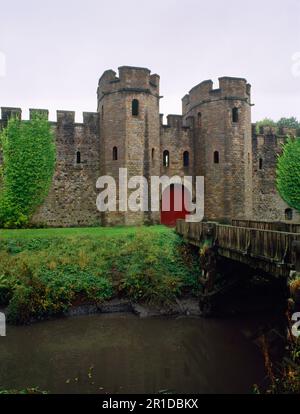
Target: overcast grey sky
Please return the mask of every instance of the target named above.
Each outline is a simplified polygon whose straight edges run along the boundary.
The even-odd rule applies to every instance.
[[[181,113],[181,98],[196,84],[203,80],[212,78],[216,85],[219,76],[245,77],[252,85],[253,107],[253,121],[267,116],[274,118],[294,115],[300,118],[300,0],[253,0],[249,1],[225,0],[122,0],[105,1],[99,0],[16,0],[12,1],[0,0],[0,106],[17,106],[23,109],[24,117],[28,117],[28,108],[45,108],[50,110],[50,118],[54,120],[56,109],[77,110],[76,120],[81,121],[81,111],[96,111],[96,91],[98,80],[104,70],[111,69],[117,70],[118,66],[127,65],[147,67],[161,76],[161,113]],[[5,56],[6,71],[3,66]]]

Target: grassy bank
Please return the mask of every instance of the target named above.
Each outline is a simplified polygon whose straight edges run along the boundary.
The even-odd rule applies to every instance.
[[[12,323],[26,323],[31,319],[60,314],[67,310],[72,306],[85,303],[96,303],[116,297],[128,298],[133,301],[166,305],[187,290],[196,292],[198,284],[197,275],[199,271],[197,254],[187,248],[173,230],[160,226],[139,228],[89,228],[22,230],[8,230],[0,231],[0,306],[7,306],[7,318]]]
[[[170,234],[172,230],[160,225],[149,227],[103,227],[71,228],[56,228],[34,229],[11,229],[13,230],[0,229],[0,242],[6,240],[42,239],[63,238],[89,237],[95,239],[106,237],[121,236],[128,236],[136,234],[138,230],[145,231],[149,234],[155,235],[156,234]]]

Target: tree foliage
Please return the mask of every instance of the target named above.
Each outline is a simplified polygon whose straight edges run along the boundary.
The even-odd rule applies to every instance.
[[[277,188],[281,196],[287,203],[291,207],[296,209],[300,212],[300,138],[295,139],[289,138],[283,148],[283,154],[279,157],[277,165]]]
[[[280,127],[296,129],[298,129],[300,128],[300,124],[296,118],[296,117],[285,118],[283,117],[277,122],[277,126]]]
[[[256,132],[259,133],[260,133],[260,128],[264,127],[277,128],[277,123],[273,120],[270,118],[265,118],[256,123]]]
[[[0,188],[0,227],[22,227],[27,225],[31,216],[39,205],[43,202],[48,192],[50,187],[55,166],[55,148],[54,139],[50,124],[45,117],[38,113],[35,113],[30,121],[22,121],[16,118],[10,119],[6,128],[3,129],[0,135],[1,150],[3,157],[3,163],[1,167]]]
[[[279,132],[281,128],[294,129],[298,131],[296,132],[300,131],[300,123],[297,119],[296,117],[291,117],[287,118],[283,117],[277,121],[272,120],[274,119],[269,118],[265,118],[261,120],[256,123],[256,133],[260,134],[260,129],[263,127],[269,127],[273,129],[274,129],[275,134]]]
[[[297,119],[296,117],[291,117],[289,118],[281,118],[278,122],[278,128],[285,128],[292,129],[296,130],[296,135],[299,136],[300,136],[300,123]]]

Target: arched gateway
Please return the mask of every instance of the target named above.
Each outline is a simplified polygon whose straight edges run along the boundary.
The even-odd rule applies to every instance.
[[[189,199],[189,192],[183,185],[177,184],[172,184],[169,188],[164,191],[162,195],[161,206],[161,224],[171,227],[175,227],[177,219],[185,219],[186,215],[190,213],[185,208]]]

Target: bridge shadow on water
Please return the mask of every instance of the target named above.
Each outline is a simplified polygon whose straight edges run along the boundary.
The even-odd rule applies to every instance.
[[[213,286],[207,286],[207,280],[204,280],[203,287],[203,291],[200,296],[200,307],[204,316],[208,317],[227,318],[231,316],[239,320],[242,318],[249,318],[252,322],[251,326],[244,331],[244,335],[253,342],[258,345],[265,356],[272,361],[273,365],[279,369],[280,363],[284,355],[287,341],[287,329],[288,325],[287,318],[289,290],[287,284],[287,279],[283,277],[275,277],[258,269],[253,269],[246,265],[224,257],[218,256],[215,259],[215,274],[213,282]]]

